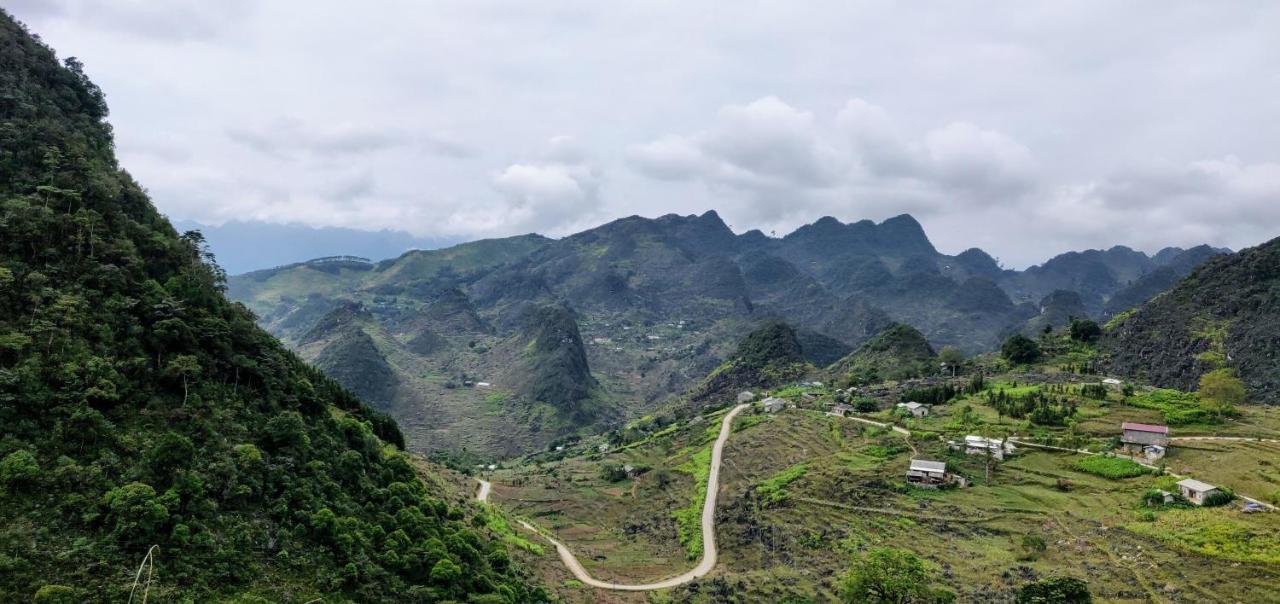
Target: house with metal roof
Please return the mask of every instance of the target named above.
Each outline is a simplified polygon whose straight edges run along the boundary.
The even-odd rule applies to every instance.
[[[898,403],[897,407],[907,410],[913,417],[923,417],[929,415],[929,406],[916,402],[907,402],[905,403]]]
[[[785,399],[774,397],[768,397],[762,401],[763,410],[767,413],[775,413],[780,411],[786,407],[787,402]]]
[[[946,470],[946,462],[938,461],[911,459],[906,476],[908,484],[929,488],[935,488],[949,482],[949,476]]]
[[[1185,479],[1177,483],[1180,490],[1181,495],[1189,501],[1197,505],[1203,505],[1208,497],[1216,492],[1222,492],[1218,487],[1193,479]]]
[[[1153,461],[1163,457],[1169,444],[1169,428],[1163,425],[1145,424],[1125,421],[1122,425],[1122,433],[1121,440],[1122,446],[1129,454],[1140,454]]]

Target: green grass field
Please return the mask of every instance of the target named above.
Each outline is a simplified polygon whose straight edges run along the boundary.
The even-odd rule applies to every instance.
[[[1210,509],[1148,509],[1142,502],[1143,492],[1169,481],[1123,459],[1028,450],[988,469],[986,459],[950,451],[940,440],[912,438],[821,413],[819,401],[803,409],[741,417],[726,447],[718,512],[720,563],[709,577],[667,593],[627,594],[571,587],[559,593],[568,602],[715,602],[704,591],[724,582],[747,601],[825,602],[836,598],[835,579],[858,553],[870,547],[887,546],[912,550],[943,571],[943,584],[963,601],[1000,601],[1027,580],[1065,571],[1086,578],[1098,602],[1280,601],[1280,567],[1275,559],[1280,514],[1241,514],[1234,505]],[[539,467],[521,466],[496,478],[495,495],[498,505],[538,521],[567,543],[596,577],[638,583],[672,575],[690,567],[675,514],[701,500],[693,479],[703,474],[696,458],[714,432],[712,422],[667,430],[635,447],[603,454],[580,455]],[[1171,470],[1246,492],[1264,490],[1280,478],[1273,464],[1280,446],[1261,443],[1201,443],[1182,449],[1175,446],[1166,460]],[[930,491],[907,488],[903,475],[912,457],[939,459],[973,483],[965,489]],[[1134,409],[1111,400],[1089,403],[1090,418],[1054,434],[1076,431],[1085,442],[1100,445]],[[654,469],[634,480],[607,484],[599,473],[602,464],[641,463]],[[979,419],[974,431],[1027,430],[1026,423],[997,423],[994,414],[968,400]],[[951,436],[944,427],[956,420],[959,408],[954,402],[915,426]],[[569,578],[551,552],[529,562],[557,583]],[[1047,545],[1044,551],[1028,551],[1022,544],[1025,535],[1040,536]]]

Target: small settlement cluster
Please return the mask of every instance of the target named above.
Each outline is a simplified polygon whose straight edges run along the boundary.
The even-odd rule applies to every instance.
[[[1119,450],[1134,460],[1150,464],[1162,459],[1167,453],[1170,442],[1169,427],[1162,425],[1123,422],[1121,426],[1120,445]],[[959,475],[949,472],[945,461],[911,458],[905,476],[908,483],[914,486],[926,488],[937,488],[948,485],[967,486],[967,480]],[[1012,438],[998,438],[969,434],[962,439],[946,441],[951,450],[999,461],[1018,453]],[[1203,505],[1214,493],[1222,491],[1218,487],[1193,479],[1187,478],[1177,483],[1181,497],[1196,505]],[[844,402],[837,402],[826,415],[851,419],[908,433],[892,424],[856,417],[854,407]],[[903,401],[895,405],[903,417],[924,418],[930,415],[930,406],[914,401]],[[766,413],[774,413],[796,406],[781,397],[769,396],[759,402]],[[757,396],[748,390],[737,395],[738,404],[751,403]],[[822,382],[805,382],[799,386],[821,388]],[[1166,493],[1166,497],[1172,501],[1174,493]]]

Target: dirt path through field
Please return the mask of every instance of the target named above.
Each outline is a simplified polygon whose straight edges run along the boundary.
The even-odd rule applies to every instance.
[[[606,582],[593,578],[564,544],[525,521],[520,520],[519,524],[526,529],[538,534],[555,546],[562,561],[575,577],[584,584],[599,588],[624,591],[648,591],[675,587],[705,575],[714,568],[717,558],[717,550],[715,534],[715,513],[723,448],[731,432],[733,419],[750,404],[742,404],[733,409],[723,417],[719,434],[713,446],[708,481],[701,519],[701,529],[704,543],[702,559],[696,567],[680,575],[657,582],[644,584],[622,584]],[[477,498],[482,501],[489,495],[489,482],[479,480],[481,486]]]

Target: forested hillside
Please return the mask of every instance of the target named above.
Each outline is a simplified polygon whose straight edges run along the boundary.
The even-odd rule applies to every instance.
[[[154,552],[153,601],[210,601],[255,596],[271,601],[303,602],[327,596],[368,601],[540,601],[544,597],[516,574],[503,547],[435,480],[424,483],[401,451],[404,440],[395,424],[295,357],[256,325],[250,312],[223,297],[224,276],[204,251],[199,234],[178,234],[116,162],[104,96],[72,58],[60,65],[52,51],[0,11],[0,602],[126,601],[144,555]]]
[[[1233,254],[1213,257],[1170,290],[1156,297],[1135,311],[1117,318],[1109,327],[1103,345],[1109,352],[1108,363],[1113,371],[1145,379],[1159,385],[1192,390],[1203,374],[1220,368],[1236,373],[1248,389],[1253,400],[1273,404],[1280,400],[1280,366],[1276,363],[1280,350],[1280,238]]]

